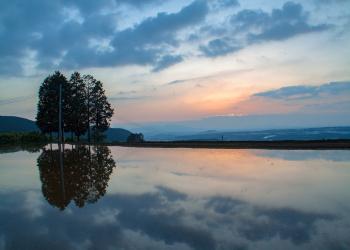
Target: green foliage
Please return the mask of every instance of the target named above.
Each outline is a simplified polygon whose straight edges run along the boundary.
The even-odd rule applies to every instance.
[[[88,128],[88,109],[86,101],[86,86],[83,80],[78,72],[72,74],[70,79],[68,83],[69,89],[68,87],[69,93],[67,90],[65,97],[66,107],[64,119],[65,131],[69,131],[74,133],[78,138],[86,132]]]
[[[133,133],[129,135],[127,139],[127,143],[139,143],[144,142],[144,137],[142,133]]]
[[[92,127],[93,137],[95,141],[100,141],[104,139],[104,132],[109,128],[111,119],[114,111],[111,107],[110,103],[108,101],[104,91],[102,82],[96,80],[90,75],[86,75],[88,76],[84,76],[84,79],[87,90],[87,98],[89,122],[91,129]]]
[[[43,133],[47,133],[58,132],[58,114],[59,110],[58,106],[59,100],[59,86],[62,85],[62,90],[64,94],[66,88],[68,90],[68,82],[64,75],[63,75],[57,70],[53,75],[49,75],[44,81],[39,89],[39,98],[37,110],[36,123],[39,128]],[[67,105],[63,105],[63,111],[64,113]]]
[[[90,75],[81,76],[78,72],[74,72],[71,76],[69,81],[57,70],[54,75],[51,75],[46,78],[40,87],[39,92],[38,113],[37,111],[36,122],[42,133],[47,133],[58,132],[59,94],[59,86],[62,85],[62,104],[63,124],[64,132],[72,132],[78,139],[88,131],[88,140],[90,143],[90,128],[92,129],[94,141],[100,141],[104,139],[104,132],[109,128],[111,119],[113,115],[113,109],[108,101],[103,88],[103,84]]]
[[[45,135],[38,132],[17,132],[15,133],[0,133],[0,145],[27,144],[39,144],[48,142],[48,138]]]

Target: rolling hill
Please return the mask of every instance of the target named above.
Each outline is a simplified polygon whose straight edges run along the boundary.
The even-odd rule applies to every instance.
[[[0,116],[0,132],[23,132],[38,131],[38,129],[34,121],[24,118],[13,116]]]
[[[27,119],[19,117],[13,116],[0,116],[0,133],[3,132],[25,132],[38,131],[38,129],[34,121]],[[106,133],[106,137],[107,141],[112,142],[124,142],[128,139],[127,138],[131,133],[131,132],[125,129],[119,128],[109,128]],[[68,133],[67,136],[69,136]]]

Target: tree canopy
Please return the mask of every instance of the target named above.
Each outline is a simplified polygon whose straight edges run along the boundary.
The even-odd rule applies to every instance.
[[[39,97],[37,114],[36,119],[37,124],[42,133],[48,133],[59,132],[59,90],[61,85],[62,95],[62,129],[66,132],[70,132],[76,136],[79,140],[80,136],[87,133],[90,142],[90,127],[92,131],[94,140],[98,140],[103,138],[103,133],[109,128],[111,119],[113,115],[114,111],[106,97],[102,82],[97,80],[92,75],[87,75],[81,76],[79,72],[74,72],[71,76],[69,80],[62,74],[58,70],[52,75],[47,76],[42,83],[39,90]]]

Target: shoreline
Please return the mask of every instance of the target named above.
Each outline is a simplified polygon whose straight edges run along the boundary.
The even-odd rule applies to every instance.
[[[321,149],[325,149],[350,150],[350,140],[316,140],[302,141],[287,140],[283,141],[153,141],[137,143],[106,143],[103,145],[112,146],[133,147],[156,148],[201,148],[224,149],[287,149],[285,150],[291,149],[300,150],[307,149],[312,150]]]
[[[89,143],[85,141],[77,142],[65,142],[65,144],[71,145],[100,146],[116,146],[123,147],[146,148],[189,148],[196,149],[194,148],[219,149],[251,149],[284,150],[350,150],[350,139],[342,139],[340,140],[307,140],[303,141],[297,140],[269,141],[149,141],[136,143],[118,142],[111,142]],[[11,148],[17,148],[31,151],[35,151],[51,143],[49,142],[35,143],[20,143],[0,144],[0,150]],[[58,142],[51,142],[53,144],[58,144]]]

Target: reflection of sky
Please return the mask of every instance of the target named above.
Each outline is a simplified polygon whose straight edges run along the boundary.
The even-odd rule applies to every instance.
[[[336,161],[349,162],[350,160],[350,154],[348,150],[312,150],[295,150],[291,151],[281,150],[259,150],[261,151],[257,151],[253,154],[260,155],[263,157],[275,158],[280,159],[284,159],[290,161],[300,161],[320,159],[330,161]]]
[[[5,249],[38,249],[38,244],[44,249],[91,249],[95,247],[102,249],[289,249],[348,249],[350,245],[348,237],[350,230],[350,198],[348,193],[350,176],[349,161],[330,161],[321,157],[323,151],[316,151],[313,158],[309,157],[305,160],[289,160],[288,154],[294,155],[295,151],[283,151],[284,157],[278,158],[280,151],[246,150],[168,149],[138,149],[113,147],[111,150],[117,165],[110,179],[107,194],[96,203],[88,205],[81,209],[71,204],[62,212],[50,206],[42,196],[39,183],[36,162],[37,155],[20,152],[1,155],[0,208],[0,245]],[[335,158],[346,151],[331,151]],[[26,169],[30,169],[25,175],[13,169]],[[11,169],[3,166],[11,161]],[[273,157],[267,156],[270,152],[277,152]],[[8,181],[3,183],[4,173]],[[26,158],[26,167],[21,167]]]

